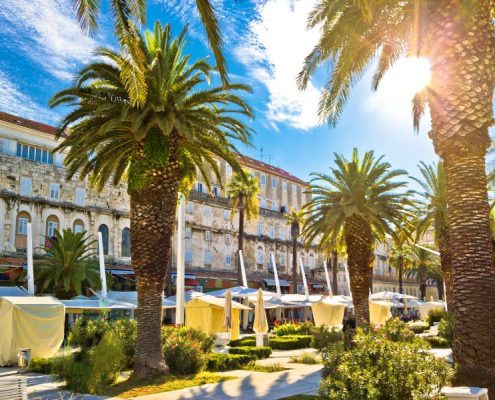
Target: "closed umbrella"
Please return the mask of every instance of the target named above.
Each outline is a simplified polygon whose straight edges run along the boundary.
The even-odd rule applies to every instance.
[[[258,334],[266,334],[269,328],[266,316],[266,312],[264,306],[264,302],[262,288],[258,289],[256,305],[255,306],[254,319],[253,330]]]
[[[227,332],[230,332],[232,328],[232,313],[233,315],[232,306],[232,294],[230,290],[230,289],[226,291],[225,296],[224,317],[224,327]]]

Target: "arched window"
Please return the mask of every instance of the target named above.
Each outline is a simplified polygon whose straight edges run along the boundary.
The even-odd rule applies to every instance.
[[[310,269],[314,269],[315,267],[315,258],[313,254],[310,254],[309,259],[309,265]]]
[[[16,220],[16,226],[15,245],[16,249],[27,249],[27,235],[28,223],[31,222],[31,217],[27,212],[23,211],[18,213]]]
[[[260,265],[263,265],[264,263],[264,251],[262,247],[260,246],[258,246],[256,252],[256,263]]]
[[[58,217],[54,215],[50,215],[47,219],[46,224],[45,236],[47,245],[49,243],[48,239],[57,237],[55,235],[55,231],[59,230],[60,224],[59,226],[59,221]]]
[[[123,257],[130,257],[131,255],[130,247],[131,243],[130,233],[130,229],[126,227],[122,231],[121,253],[122,258]]]
[[[108,228],[105,224],[101,224],[98,229],[98,232],[101,232],[102,236],[103,247],[103,251],[104,255],[108,255],[109,245],[109,232]]]
[[[76,233],[80,233],[85,231],[85,229],[83,221],[79,219],[78,219],[74,221],[73,226],[73,232]]]

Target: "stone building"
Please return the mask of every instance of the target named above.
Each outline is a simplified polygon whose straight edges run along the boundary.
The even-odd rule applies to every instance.
[[[70,229],[77,231],[86,231],[94,237],[101,231],[108,269],[121,280],[131,282],[130,259],[129,198],[124,183],[117,187],[106,185],[101,193],[89,187],[88,182],[73,178],[67,181],[63,161],[64,155],[55,151],[55,127],[0,112],[0,265],[16,267],[25,263],[27,223],[32,224],[35,253],[40,253],[47,237],[52,237],[55,230]],[[188,198],[186,218],[186,285],[197,290],[208,290],[236,285],[238,214],[231,219],[228,199],[224,189],[232,175],[232,168],[223,161],[218,161],[222,177],[221,181],[212,180],[210,191],[200,176]],[[283,290],[288,291],[292,263],[290,230],[284,219],[284,212],[299,208],[311,198],[305,182],[281,169],[245,156],[240,156],[240,163],[259,179],[259,188],[260,214],[258,220],[247,222],[245,227],[244,256],[249,281],[254,285],[273,289],[273,272],[270,266],[270,254],[274,252]],[[322,277],[313,272],[322,266],[323,258],[313,248],[305,249],[300,245],[298,254],[303,258],[311,289],[316,292],[324,288]],[[174,277],[175,257],[172,257],[171,281],[173,287]],[[9,272],[0,274],[0,280],[9,278]]]

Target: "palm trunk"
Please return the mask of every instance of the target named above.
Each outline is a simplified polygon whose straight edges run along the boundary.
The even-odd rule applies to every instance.
[[[441,300],[443,301],[445,296],[444,289],[444,282],[443,278],[439,276],[439,277],[436,278],[436,283],[439,300]]]
[[[237,264],[238,266],[237,270],[237,274],[238,286],[242,286],[243,284],[241,265],[240,258],[240,253],[243,249],[243,245],[244,223],[244,209],[240,208],[239,211],[239,227],[238,248],[238,257]]]
[[[338,289],[338,252],[334,250],[332,252],[332,291],[333,295],[338,295],[339,290]]]
[[[373,237],[371,227],[368,221],[357,215],[354,215],[346,219],[345,228],[345,238],[348,256],[348,263],[351,289],[353,298],[354,310],[357,326],[369,324],[369,306],[368,301],[372,271],[371,264],[373,256],[372,248],[373,244]]]
[[[134,374],[136,378],[143,379],[155,375],[167,373],[168,369],[163,358],[161,331],[162,321],[162,299],[166,275],[171,254],[171,238],[174,234],[179,178],[178,162],[170,161],[167,167],[160,170],[156,169],[147,174],[146,188],[130,191],[131,217],[131,229],[132,239],[131,243],[132,265],[135,272],[138,298],[137,319],[137,334],[136,351],[134,365]]]
[[[421,300],[426,301],[426,290],[427,286],[426,282],[427,278],[425,273],[424,271],[420,271],[419,274],[419,284],[420,294]]]
[[[443,280],[445,284],[446,293],[444,293],[447,306],[448,310],[451,311],[453,310],[453,278],[451,256],[451,251],[449,241],[449,233],[447,228],[444,228],[441,233],[439,239],[439,247],[440,253],[441,267],[443,275]]]
[[[403,274],[404,262],[404,258],[401,254],[398,258],[398,271],[399,277],[398,275],[399,283],[399,293],[402,294],[403,294]]]
[[[297,237],[293,237],[292,242],[292,291],[294,294],[297,293],[297,241]]]
[[[443,0],[438,2],[431,2],[431,8],[428,13],[431,19],[432,35],[430,56],[432,63],[432,79],[429,100],[432,123],[432,136],[436,152],[444,161],[446,173],[451,257],[453,276],[453,292],[454,336],[453,347],[457,384],[488,387],[490,393],[495,392],[495,319],[492,314],[495,307],[495,270],[492,263],[492,250],[485,166],[486,151],[490,144],[488,128],[493,122],[493,93],[495,78],[495,31],[490,0],[480,0],[470,3],[469,8],[474,14],[460,17],[459,0]]]

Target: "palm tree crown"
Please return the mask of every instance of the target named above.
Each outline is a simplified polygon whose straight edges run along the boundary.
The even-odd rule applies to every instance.
[[[139,37],[139,43],[146,57],[146,81],[149,88],[145,104],[141,107],[133,106],[129,92],[121,78],[121,70],[133,67],[126,56],[107,49],[99,49],[97,54],[102,60],[89,65],[80,72],[74,86],[55,95],[50,102],[51,108],[63,104],[73,106],[74,110],[63,119],[58,136],[67,131],[71,133],[60,145],[58,150],[69,150],[65,161],[71,177],[79,170],[82,178],[91,174],[93,183],[101,188],[111,178],[115,184],[122,180],[128,180],[130,190],[146,186],[146,171],[153,167],[165,167],[175,156],[180,166],[182,180],[193,179],[196,166],[208,184],[210,179],[203,166],[208,163],[219,179],[220,171],[213,154],[225,160],[235,168],[240,168],[230,139],[236,139],[248,144],[250,132],[233,114],[252,116],[251,110],[234,91],[249,91],[249,86],[232,84],[218,88],[206,87],[212,69],[203,59],[191,64],[188,56],[183,54],[185,30],[177,39],[172,39],[170,25],[163,27],[157,23],[153,32],[146,32],[145,39]]]
[[[259,213],[259,203],[257,195],[259,191],[259,187],[257,178],[251,175],[245,170],[235,174],[228,185],[227,190],[228,196],[230,200],[231,210],[231,218],[233,219],[235,214],[237,211],[244,212],[248,221],[257,218]]]
[[[301,209],[297,210],[293,210],[288,213],[284,215],[286,222],[286,224],[290,226],[291,232],[291,236],[292,240],[297,240],[301,232],[301,228],[304,222],[304,211]]]
[[[47,238],[48,244],[42,248],[46,254],[40,262],[36,264],[36,273],[37,279],[41,284],[42,290],[53,291],[58,298],[65,299],[84,293],[87,288],[99,289],[101,286],[98,267],[94,259],[95,255],[93,249],[95,241],[90,240],[89,236],[86,236],[86,232],[74,233],[69,229],[65,229],[61,234],[57,229],[55,232],[55,237]]]

